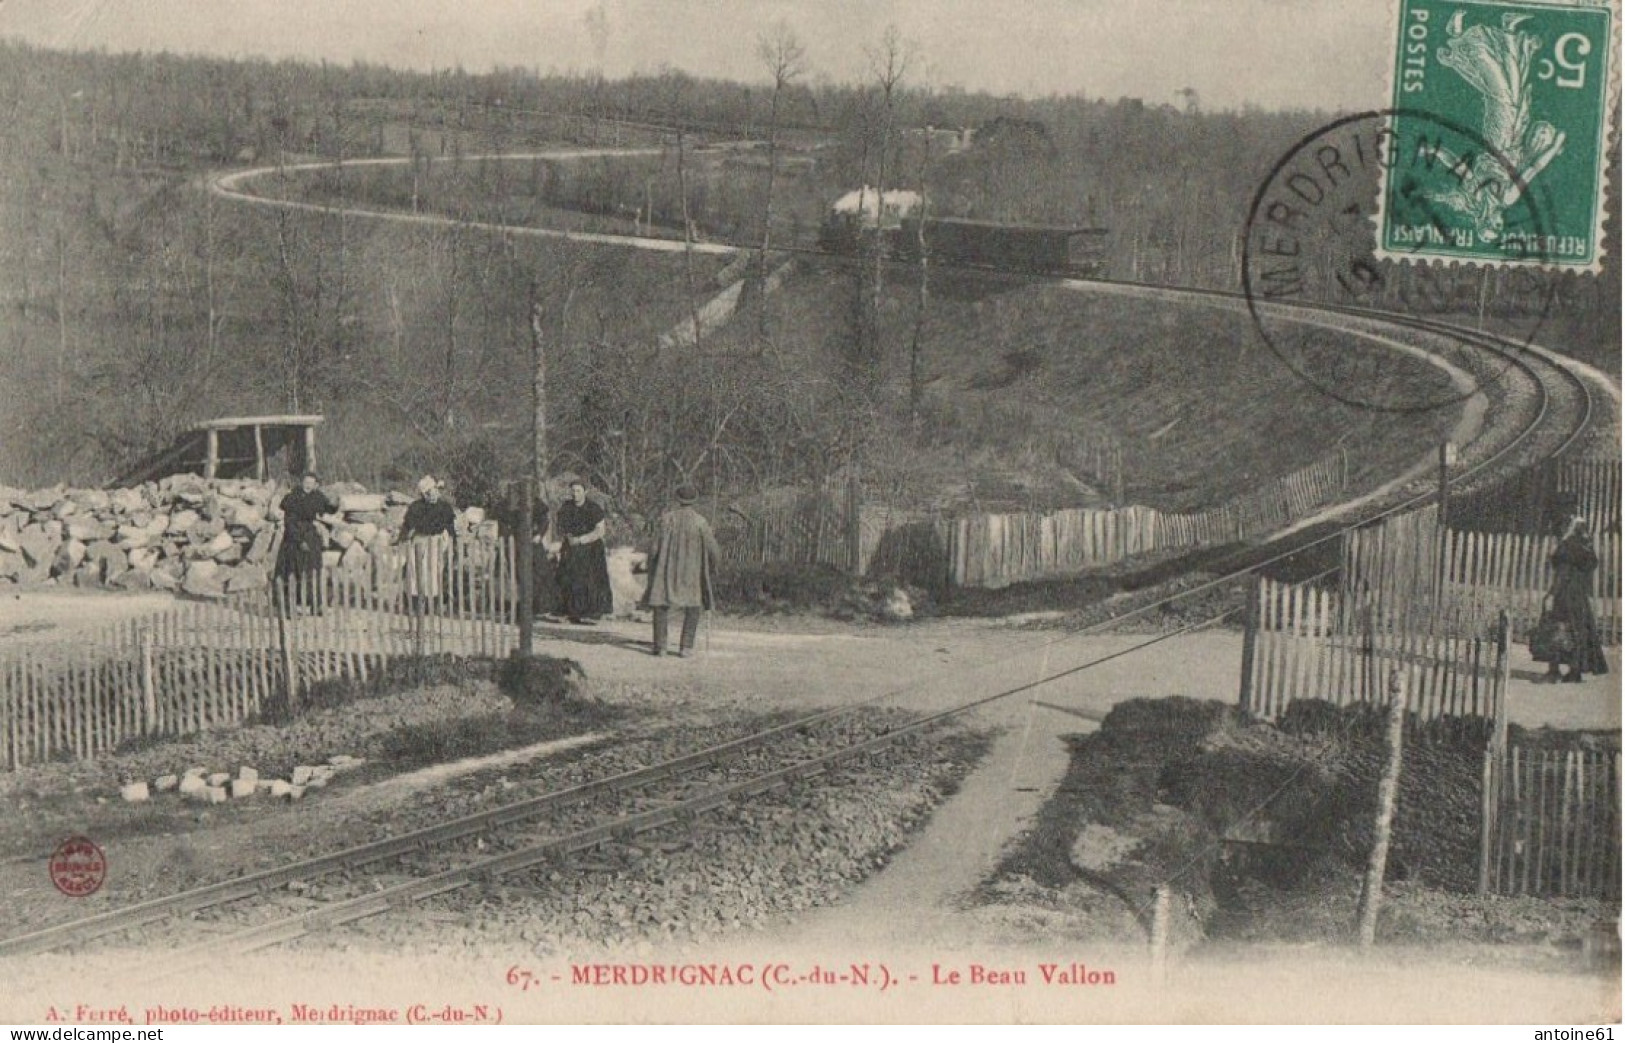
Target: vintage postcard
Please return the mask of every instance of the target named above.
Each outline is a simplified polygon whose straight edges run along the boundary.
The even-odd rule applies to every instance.
[[[0,14],[0,799],[0,1022],[138,1041],[174,1028],[622,1023],[1505,1024],[1608,1034],[1620,1020],[1621,454],[1619,4],[1520,0],[1038,0],[997,8],[968,0],[471,0],[2,0]]]

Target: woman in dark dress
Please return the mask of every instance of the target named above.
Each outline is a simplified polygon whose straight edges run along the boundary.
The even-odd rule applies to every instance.
[[[320,516],[334,513],[339,508],[319,488],[317,474],[307,473],[302,476],[300,487],[285,494],[280,505],[283,524],[283,536],[274,569],[278,602],[286,607],[285,597],[291,585],[294,604],[309,607],[317,605],[324,541],[316,523]]]
[[[558,510],[555,520],[555,531],[562,541],[558,574],[564,611],[572,623],[585,624],[598,617],[611,615],[613,611],[612,591],[609,580],[605,545],[606,517],[603,508],[589,500],[583,483],[575,480],[570,487],[571,496]]]
[[[1536,658],[1549,664],[1548,680],[1558,680],[1560,666],[1567,666],[1568,671],[1560,676],[1563,682],[1580,683],[1585,673],[1607,674],[1608,668],[1600,635],[1591,603],[1592,577],[1599,563],[1584,517],[1576,516],[1571,521],[1551,560],[1554,578],[1549,597],[1550,604],[1541,626],[1561,634],[1561,639],[1545,641],[1547,647],[1535,648]]]
[[[456,512],[452,505],[442,498],[442,488],[438,480],[426,475],[418,484],[420,498],[408,506],[398,541],[407,544],[409,552],[405,579],[407,593],[416,608],[421,610],[444,593],[443,575],[447,569],[451,544],[455,537]]]

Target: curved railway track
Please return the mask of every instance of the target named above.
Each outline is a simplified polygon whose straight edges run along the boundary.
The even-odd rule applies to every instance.
[[[207,942],[152,957],[161,976],[218,958],[221,952],[246,952],[286,942],[625,837],[673,829],[681,831],[706,810],[812,776],[983,707],[1218,622],[1230,612],[1139,641],[1124,649],[937,710],[881,732],[852,722],[856,713],[921,687],[917,683],[650,765],[370,843],[39,929],[0,941],[0,958],[25,956],[143,932],[147,940],[220,928]],[[1496,337],[1429,320],[1359,310],[1297,306],[1313,321],[1359,335],[1355,324],[1374,324],[1465,344],[1502,362],[1495,385],[1481,388],[1502,406],[1449,480],[1462,488],[1532,462],[1569,453],[1590,434],[1598,416],[1591,387],[1565,364]],[[1213,579],[1153,600],[1101,624],[1013,647],[1002,663],[1121,624],[1122,620],[1298,559],[1330,544],[1345,531],[1424,504],[1434,493],[1433,477],[1389,486],[1340,509],[1335,517],[1234,551],[1200,566]],[[383,872],[409,878],[375,888],[351,886],[335,900],[288,916],[274,893],[293,884],[337,876],[348,881]],[[1236,305],[1240,296],[1212,291],[1134,288],[1138,291]],[[589,241],[619,238],[553,233]]]

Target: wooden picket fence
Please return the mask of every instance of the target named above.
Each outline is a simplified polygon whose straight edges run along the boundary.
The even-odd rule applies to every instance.
[[[1359,703],[1383,705],[1388,675],[1397,669],[1405,683],[1408,708],[1417,723],[1449,717],[1493,717],[1505,698],[1505,642],[1490,639],[1429,634],[1387,625],[1380,607],[1370,602],[1351,602],[1338,590],[1278,582],[1260,576],[1248,598],[1242,658],[1240,706],[1253,717],[1277,721],[1295,700],[1316,699],[1343,706]]]
[[[1483,820],[1479,888],[1485,894],[1586,897],[1618,901],[1621,894],[1620,751],[1616,739],[1610,748],[1593,743],[1575,742],[1559,748],[1515,741],[1490,745],[1485,752],[1483,775]]]
[[[1549,561],[1559,542],[1556,536],[1539,537],[1506,533],[1457,532],[1446,528],[1442,536],[1443,603],[1464,626],[1484,626],[1504,609],[1512,620],[1515,637],[1522,639],[1539,619],[1545,597],[1552,587],[1553,571]],[[1621,544],[1619,532],[1605,533],[1594,542],[1600,562],[1592,577],[1591,602],[1604,642],[1620,644],[1621,614]]]
[[[860,570],[860,539],[856,483],[827,483],[797,495],[792,501],[758,508],[747,514],[729,514],[717,519],[716,530],[724,561],[735,568],[777,564],[809,565],[826,564],[852,573]]]
[[[1388,623],[1440,630],[1447,624],[1457,634],[1485,634],[1501,611],[1508,612],[1515,640],[1522,640],[1539,617],[1553,578],[1549,561],[1559,542],[1558,537],[1438,529],[1436,505],[1344,534],[1342,584],[1345,596],[1366,596],[1389,609]],[[1592,604],[1604,642],[1618,645],[1621,627],[1621,541],[1618,532],[1608,532],[1594,541],[1600,565],[1593,575]]]
[[[1213,508],[1192,514],[1160,514],[1156,543],[1159,549],[1212,545],[1252,538],[1284,527],[1319,507],[1329,504],[1348,486],[1348,452],[1339,450],[1303,468],[1272,480],[1260,488]]]
[[[1584,457],[1544,461],[1494,485],[1457,496],[1451,503],[1449,525],[1462,530],[1547,535],[1558,531],[1566,519],[1577,511],[1585,516],[1594,533],[1619,533],[1621,516],[1621,461],[1619,457],[1604,458]]]
[[[423,573],[423,559],[405,551],[377,556],[363,569],[328,569],[309,582],[287,581],[217,601],[179,604],[163,612],[72,635],[72,643],[21,643],[0,649],[0,746],[7,769],[60,757],[90,758],[141,736],[174,736],[241,724],[281,705],[295,711],[314,684],[342,679],[364,683],[398,660],[437,654],[504,656],[516,646],[517,578],[513,543],[505,539],[495,544],[464,541],[446,546],[432,577]]]
[[[945,522],[944,535],[950,585],[997,588],[1013,583],[1068,575],[1154,551],[1220,544],[1247,539],[1282,527],[1331,501],[1347,484],[1347,455],[1342,450],[1244,496],[1199,513],[1172,514],[1139,505],[1105,510],[1081,509],[962,516]]]
[[[1129,507],[1112,510],[1068,509],[1044,513],[982,514],[957,518],[946,523],[946,552],[950,583],[956,586],[999,587],[1015,582],[1052,577],[1107,564],[1156,549],[1159,523],[1157,511],[1146,507]]]

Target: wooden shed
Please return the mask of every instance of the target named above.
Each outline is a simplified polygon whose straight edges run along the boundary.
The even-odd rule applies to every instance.
[[[316,468],[315,428],[325,420],[322,415],[273,415],[267,416],[220,418],[199,423],[181,434],[170,448],[141,462],[111,483],[116,486],[131,486],[176,474],[197,474],[209,478],[266,478],[280,474],[297,475]]]

